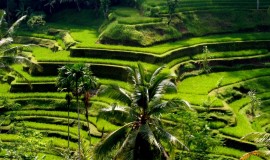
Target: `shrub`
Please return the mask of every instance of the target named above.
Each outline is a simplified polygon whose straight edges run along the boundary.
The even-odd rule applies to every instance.
[[[160,13],[160,8],[158,7],[154,7],[150,8],[150,16],[153,17],[158,17]]]
[[[46,20],[45,22],[44,17],[43,15],[33,15],[35,16],[31,16],[27,22],[27,24],[30,28],[34,28],[38,27],[43,26],[46,24]]]
[[[181,67],[181,70],[186,71],[191,71],[196,69],[196,65],[195,67],[194,63],[188,62],[190,63],[185,63],[183,67],[182,69]]]

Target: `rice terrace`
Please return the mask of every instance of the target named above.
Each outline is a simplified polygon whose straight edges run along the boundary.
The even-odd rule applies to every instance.
[[[167,160],[270,160],[270,0],[0,0],[0,159],[29,160],[35,159],[58,160]]]

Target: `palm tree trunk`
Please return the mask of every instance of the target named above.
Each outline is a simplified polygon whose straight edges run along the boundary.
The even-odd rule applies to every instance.
[[[89,105],[84,106],[87,107],[84,109],[86,109],[85,113],[86,112],[85,114],[87,122],[89,134],[90,140],[90,146],[91,144],[91,129],[89,124],[89,120],[88,115],[89,117],[88,110]]]
[[[68,152],[70,152],[70,105],[71,101],[70,94],[68,91],[67,99],[68,103],[67,101],[68,115]]]
[[[89,102],[91,95],[92,94],[88,91],[85,91],[84,95],[84,99],[85,113],[85,117],[87,121],[88,130],[90,138],[90,145],[91,143],[91,129],[89,124],[90,122],[89,121],[89,117],[88,119],[89,114],[88,109],[90,105]]]
[[[78,152],[79,158],[79,160],[81,160],[81,152],[80,154],[81,150],[81,145],[80,130],[80,117],[79,102],[78,87],[78,81],[76,78],[76,99],[77,107],[78,121],[78,148],[79,152],[78,150],[79,154]]]

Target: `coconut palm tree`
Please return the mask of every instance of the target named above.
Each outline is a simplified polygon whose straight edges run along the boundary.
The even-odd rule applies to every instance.
[[[76,97],[77,110],[78,118],[78,151],[79,159],[81,159],[81,144],[80,127],[80,114],[79,97],[79,87],[81,82],[88,77],[89,70],[89,66],[84,64],[75,64],[72,66],[67,68],[66,74],[68,79],[72,79],[73,83],[74,83],[74,87],[75,91],[73,93]]]
[[[165,66],[160,67],[150,74],[146,74],[146,71],[140,63],[139,63],[137,68],[129,68],[130,77],[132,87],[132,91],[128,91],[115,85],[107,86],[103,86],[97,95],[112,97],[124,102],[127,105],[121,105],[113,104],[108,107],[101,110],[99,116],[105,118],[116,120],[119,122],[124,122],[123,126],[117,130],[109,134],[96,146],[94,151],[97,159],[102,159],[108,156],[110,152],[115,148],[117,148],[116,154],[114,155],[114,159],[144,160],[145,159],[149,160],[154,159],[168,159],[169,155],[162,144],[167,144],[168,147],[182,147],[186,149],[185,145],[174,136],[166,131],[163,127],[161,118],[163,113],[172,113],[176,110],[190,108],[189,104],[186,101],[175,98],[171,99],[164,99],[163,97],[165,93],[172,92],[176,92],[176,86],[173,82],[174,75],[168,74],[163,74],[162,71],[165,67]]]
[[[71,76],[68,75],[67,72],[71,67],[71,65],[66,65],[59,68],[58,69],[58,75],[56,83],[57,87],[58,85],[58,90],[61,91],[66,91],[67,93],[65,98],[67,102],[68,116],[68,150],[69,152],[70,144],[70,129],[69,125],[70,121],[70,108],[71,104],[72,96],[71,92],[74,90],[74,82],[72,78],[71,80]]]
[[[84,79],[83,77],[82,82],[80,88],[80,92],[82,92],[83,96],[82,100],[84,104],[85,110],[85,115],[87,122],[87,124],[89,132],[90,138],[91,136],[91,129],[89,125],[89,117],[90,98],[95,95],[98,87],[98,83],[97,79],[93,74],[90,69],[85,73]]]
[[[251,133],[247,135],[242,138],[244,140],[252,140],[257,143],[266,145],[266,147],[270,147],[270,134],[268,133],[255,132]],[[266,157],[270,157],[270,151],[268,150],[254,150],[256,151],[249,152],[243,155],[240,159],[241,160],[247,160],[250,156],[255,155],[253,156]]]

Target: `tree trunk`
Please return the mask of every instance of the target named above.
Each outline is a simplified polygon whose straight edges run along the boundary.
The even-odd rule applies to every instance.
[[[257,0],[257,10],[259,10],[259,0]]]
[[[78,98],[79,100],[78,89],[78,81],[76,78],[76,99],[77,107],[78,121],[78,150],[79,160],[81,160],[81,152],[80,154],[81,150],[81,145],[80,130],[80,111],[79,106],[79,102]]]
[[[89,105],[90,107],[89,103],[89,99],[91,96],[89,92],[86,92],[85,95],[84,99],[85,107],[85,115],[87,122],[88,130],[90,138],[90,146],[91,144],[91,129],[89,124],[89,120],[88,115],[89,117],[88,111]]]
[[[69,125],[70,121],[70,112],[69,114],[70,110],[70,96],[68,91],[67,97],[67,101],[68,115],[68,151],[70,151],[70,125],[69,127],[70,123]]]

